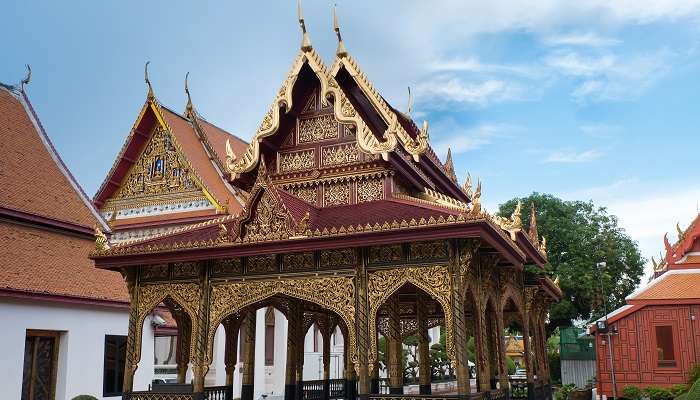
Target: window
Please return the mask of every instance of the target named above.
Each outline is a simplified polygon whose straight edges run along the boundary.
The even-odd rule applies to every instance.
[[[676,367],[676,363],[674,351],[673,334],[673,327],[668,325],[666,326],[656,326],[656,341],[657,353],[658,367]]]
[[[121,395],[122,391],[124,376],[127,336],[105,335],[104,360],[103,393],[104,397]]]
[[[274,308],[268,307],[266,312],[265,319],[265,366],[270,366],[274,365],[274,344],[275,322],[275,317]]]
[[[176,361],[177,347],[177,336],[171,335],[165,335],[161,336],[155,336],[154,341],[154,365],[174,365],[178,362]]]
[[[58,343],[59,333],[51,331],[35,331],[27,330],[25,341],[22,388],[21,400],[53,400],[55,397],[57,354],[58,356]]]

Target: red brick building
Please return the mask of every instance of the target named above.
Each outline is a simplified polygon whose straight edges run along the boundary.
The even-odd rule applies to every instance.
[[[700,322],[698,318],[700,311],[700,228],[700,214],[686,231],[679,230],[679,241],[672,246],[665,237],[666,256],[658,265],[654,260],[655,274],[650,282],[633,293],[626,299],[628,304],[608,314],[608,324],[612,335],[606,335],[593,329],[596,335],[597,369],[598,392],[611,397],[613,387],[609,348],[611,348],[618,396],[620,396],[624,387],[630,385],[645,387],[650,385],[669,386],[687,381],[689,368],[700,362]],[[610,347],[606,341],[611,340]]]

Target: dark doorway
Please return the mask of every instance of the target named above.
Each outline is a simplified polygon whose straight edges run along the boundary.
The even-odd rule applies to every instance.
[[[51,331],[44,331],[28,330],[26,334],[23,373],[22,393],[21,400],[54,400],[55,396],[59,332]]]

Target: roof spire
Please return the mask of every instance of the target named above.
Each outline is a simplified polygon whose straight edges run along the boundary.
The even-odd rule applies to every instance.
[[[151,83],[149,79],[148,70],[148,66],[150,62],[151,61],[147,61],[144,68],[144,73],[145,81],[148,86],[148,99],[151,100],[155,98]]]
[[[188,82],[189,70],[186,74],[185,81],[185,91],[187,95],[186,116],[188,116],[192,115],[193,111],[193,106],[188,86]]]
[[[454,168],[453,160],[451,152],[451,148],[448,147],[447,155],[444,164],[444,168],[447,175],[450,179],[452,182],[456,183],[457,181],[457,177]]]
[[[311,41],[307,32],[301,4],[301,0],[297,0],[297,6],[298,18],[300,26],[302,30],[303,35],[301,47],[301,51],[308,51],[312,49]]]
[[[26,64],[27,71],[27,75],[26,76],[21,82],[21,91],[24,91],[24,86],[29,84],[31,80],[31,75],[32,73],[31,68],[29,64]]]
[[[344,44],[341,36],[340,29],[337,17],[336,10],[336,4],[333,7],[333,20],[334,28],[338,40],[338,44],[336,52],[336,57],[342,58],[347,55],[347,51]]]
[[[536,215],[536,211],[534,202],[532,203],[531,204],[530,216],[529,227],[529,231],[528,233],[530,237],[535,243],[539,243],[539,237],[537,225]]]
[[[408,86],[408,99],[407,110],[406,114],[409,115],[411,114],[413,105],[413,97],[411,91],[410,86]]]

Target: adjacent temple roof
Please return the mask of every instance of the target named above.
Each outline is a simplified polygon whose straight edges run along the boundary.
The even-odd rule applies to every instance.
[[[223,164],[227,142],[233,153],[241,154],[248,145],[244,141],[203,119],[197,112],[192,103],[187,86],[188,103],[184,113],[180,114],[160,104],[157,100],[146,74],[149,91],[142,109],[112,167],[94,198],[94,203],[114,228],[121,240],[134,237],[122,235],[121,230],[168,225],[180,225],[202,221],[226,214],[238,214],[241,209],[240,203],[245,193],[229,184],[225,176]],[[152,236],[152,232],[142,233],[138,235]]]
[[[124,282],[118,273],[96,269],[88,256],[94,246],[93,229],[109,230],[55,150],[25,92],[21,87],[0,84],[0,181],[3,185],[0,195],[0,246],[3,250],[0,271],[0,296],[61,298],[73,301],[126,302],[128,298]]]
[[[680,228],[680,224],[676,225],[678,239],[673,245],[669,242],[667,233],[664,237],[665,256],[661,256],[658,264],[652,256],[652,262],[654,269],[654,278],[657,278],[669,270],[677,269],[700,268],[700,214],[698,214],[688,227],[684,230]]]

